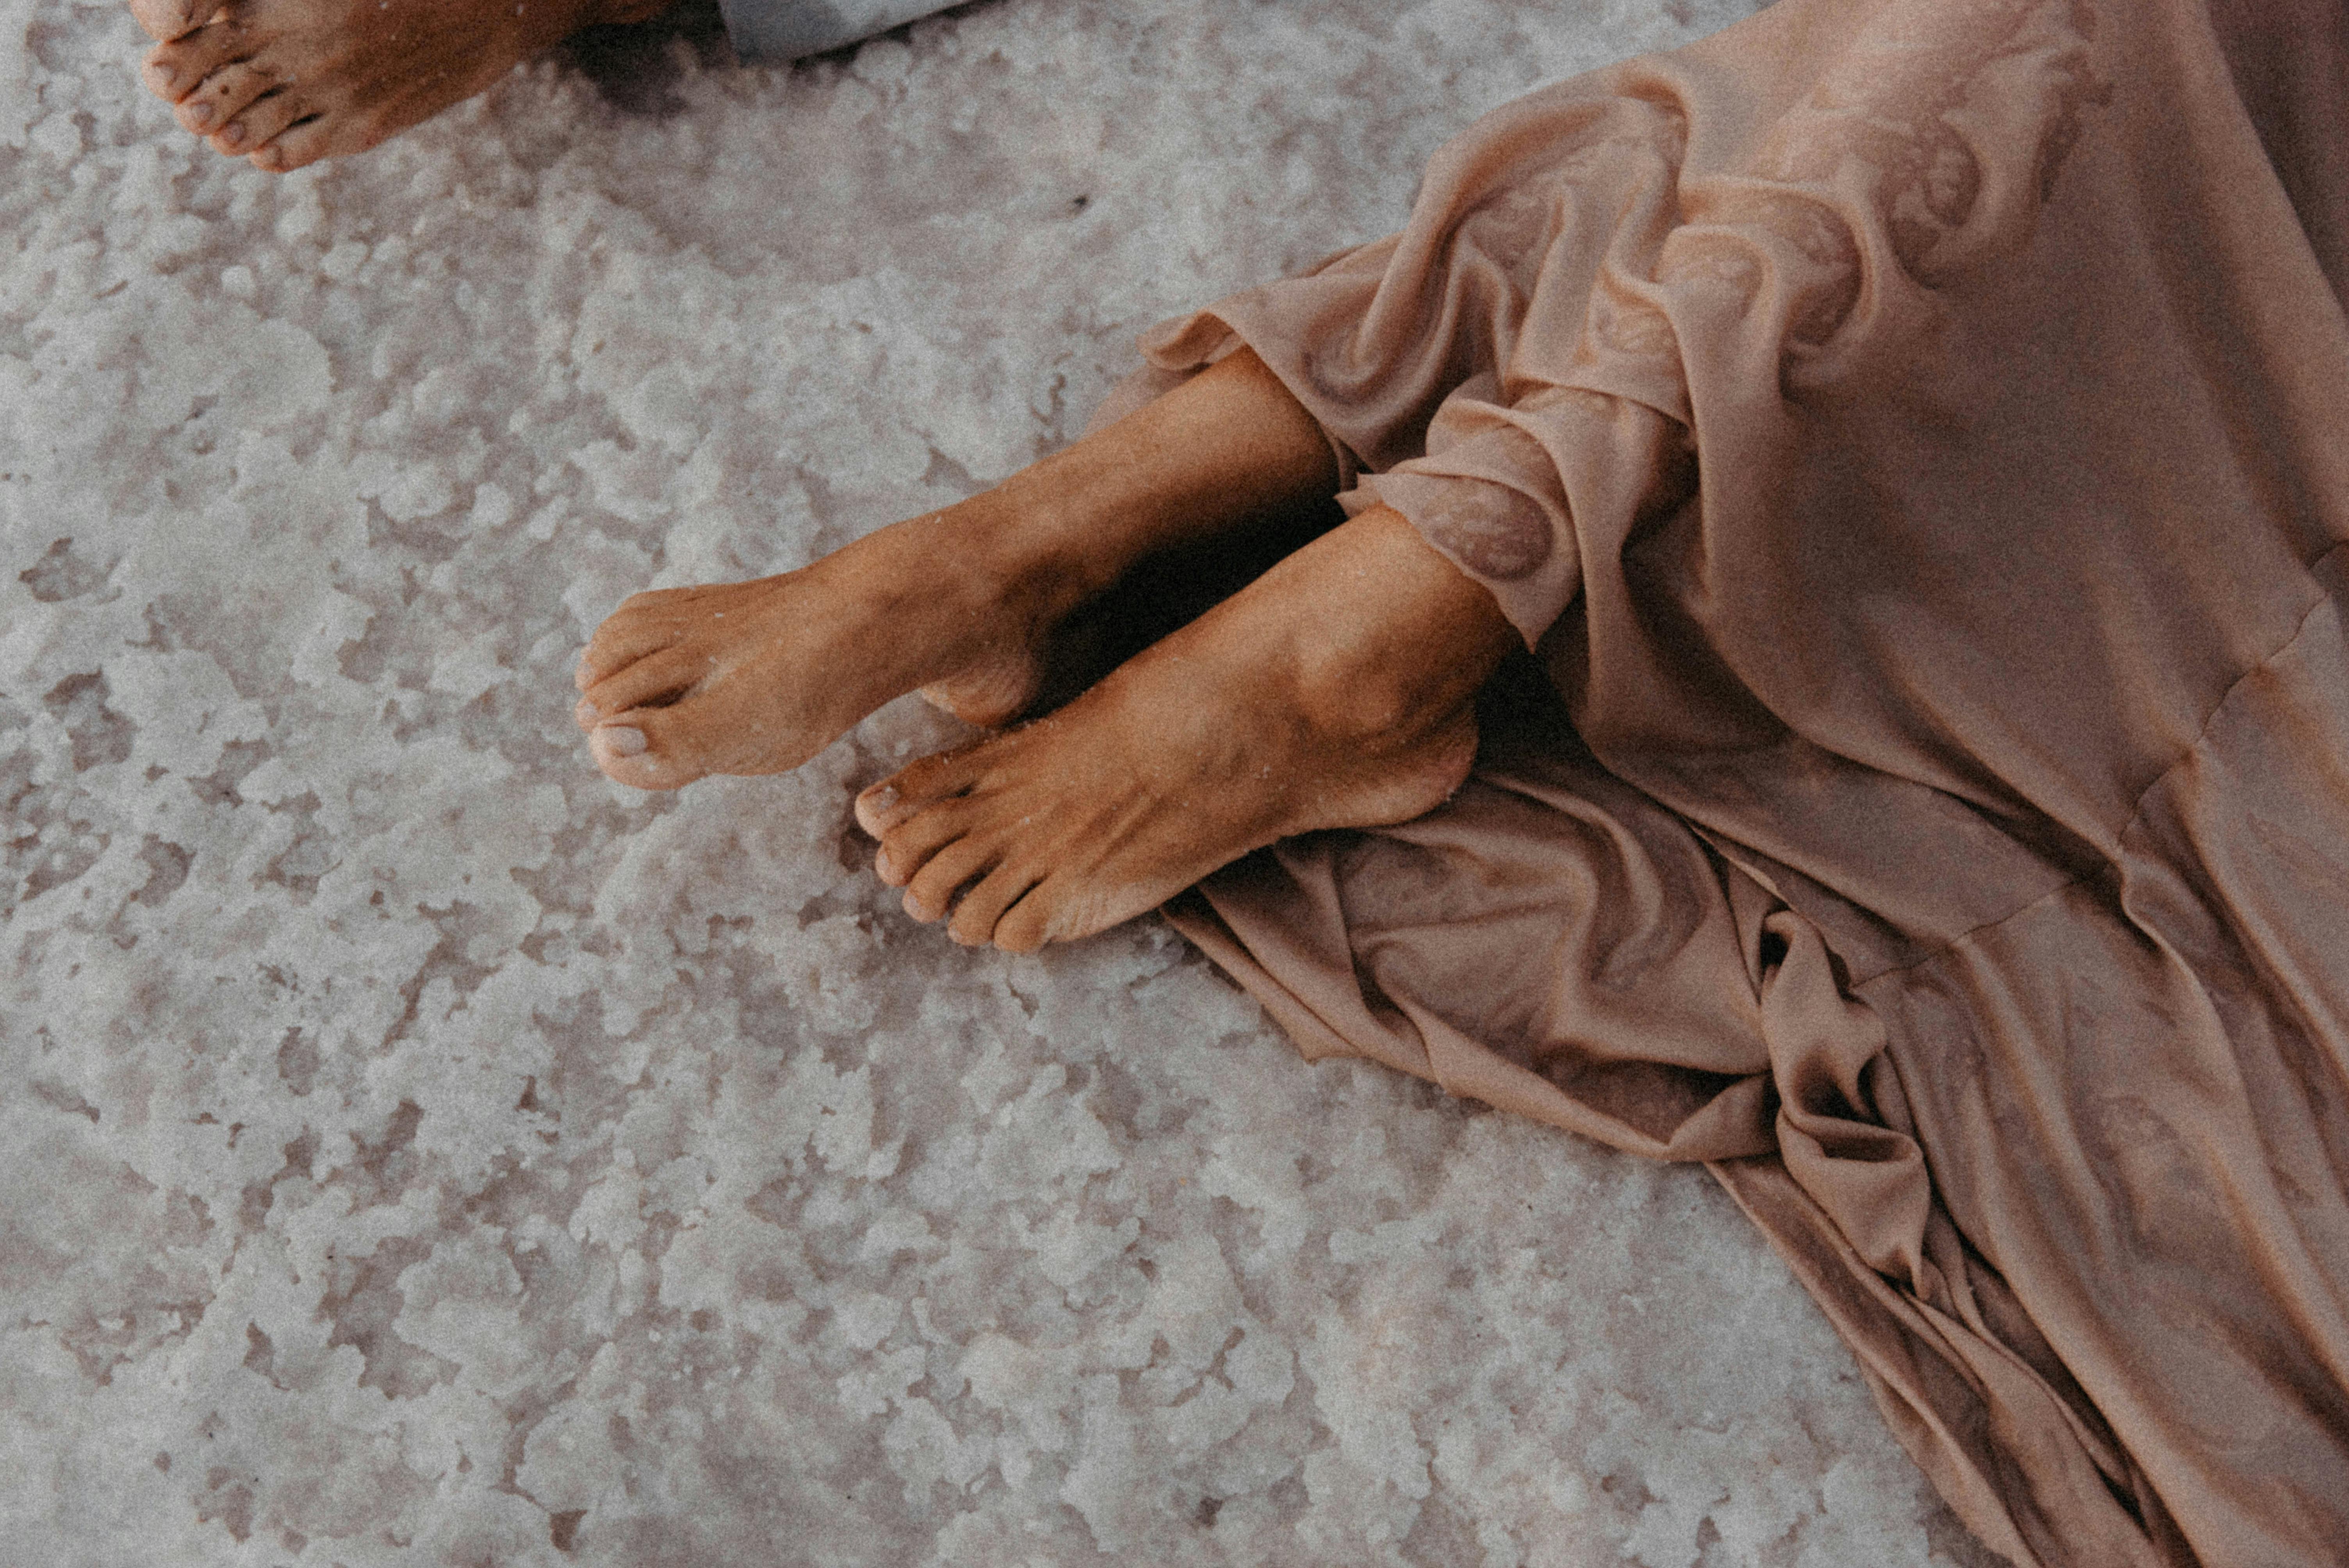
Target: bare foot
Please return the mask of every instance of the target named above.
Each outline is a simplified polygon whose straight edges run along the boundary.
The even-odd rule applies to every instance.
[[[147,87],[171,105],[181,124],[223,153],[247,156],[262,169],[283,172],[323,158],[361,151],[493,84],[514,65],[586,26],[645,20],[667,8],[672,0],[130,0],[135,16],[158,43],[141,70]]]
[[[967,748],[923,760],[867,790],[857,799],[858,820],[882,841],[875,869],[917,920],[946,916],[956,941],[1023,951],[1097,933],[1148,910],[1240,855],[1282,838],[1321,829],[1402,822],[1433,809],[1464,779],[1475,748],[1475,693],[1516,640],[1490,595],[1432,550],[1400,515],[1380,509],[1306,547],[1228,602],[1130,661],[1061,712]]]
[[[1297,542],[1284,531],[1299,509],[1327,502],[1335,468],[1319,428],[1253,355],[1241,351],[1135,414],[952,509],[886,528],[799,572],[745,583],[667,590],[631,597],[599,628],[580,663],[578,721],[607,776],[642,789],[672,789],[710,773],[771,773],[795,768],[882,704],[918,688],[972,724],[999,725],[1029,709],[1065,664],[1051,654],[1080,643],[1115,647],[1118,619],[1147,625],[1152,606],[1134,607],[1131,590],[1154,584],[1152,568],[1203,552],[1223,565]]]
[[[926,686],[970,723],[999,724],[1025,707],[1041,682],[1041,651],[1053,627],[1096,586],[1041,552],[1020,553],[998,509],[971,503],[888,527],[800,571],[751,582],[654,591],[631,596],[598,629],[578,665],[576,720],[589,736],[596,763],[612,779],[641,789],[669,789],[710,774],[768,774],[795,769],[885,702]]]

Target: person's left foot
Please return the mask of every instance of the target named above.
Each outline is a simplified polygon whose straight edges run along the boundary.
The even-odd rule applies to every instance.
[[[601,624],[580,659],[575,717],[607,777],[643,789],[672,789],[710,774],[767,774],[795,769],[885,702],[919,688],[971,723],[1000,724],[1024,709],[1044,683],[1044,657],[1055,626],[1091,593],[1083,566],[1047,549],[1051,529],[1007,526],[998,497],[983,496],[956,508],[893,524],[798,571],[752,582],[658,590],[632,596]]]
[[[1476,747],[1474,695],[1516,639],[1489,595],[1428,547],[1399,515],[1376,511],[1293,555],[1233,599],[1133,658],[1065,709],[1018,729],[913,765],[859,796],[859,822],[881,842],[875,869],[917,920],[951,914],[955,940],[1020,952],[1094,934],[1143,913],[1239,856],[1282,838],[1322,829],[1399,823],[1434,809],[1465,779]]]
[[[666,9],[672,0],[132,0],[132,11],[158,44],[141,70],[147,87],[172,106],[181,126],[224,153],[246,156],[259,168],[282,172],[324,158],[362,151],[493,84],[516,64],[586,26],[642,21]]]

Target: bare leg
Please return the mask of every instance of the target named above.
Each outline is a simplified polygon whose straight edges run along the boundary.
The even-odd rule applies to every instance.
[[[801,571],[749,583],[659,591],[630,598],[598,630],[581,660],[579,719],[605,773],[637,788],[671,789],[709,773],[773,773],[796,767],[883,703],[924,687],[971,722],[999,723],[1027,709],[1043,688],[1054,635],[1144,561],[1170,551],[1234,542],[1331,490],[1335,466],[1319,428],[1251,353],[1241,352],[1120,422],[957,507],[888,527]]]
[[[951,935],[1019,952],[1098,932],[1141,913],[1247,851],[1302,831],[1405,821],[1437,806],[1466,776],[1475,748],[1475,695],[1518,640],[1490,595],[1425,543],[1401,515],[1380,508],[1299,551],[1226,603],[1143,653],[1060,713],[967,748],[918,762],[859,797],[859,820],[882,841],[875,867],[917,919],[936,920],[952,909]]]
[[[286,170],[323,158],[360,151],[491,86],[516,64],[586,26],[648,20],[673,0],[131,0],[132,12],[158,43],[142,69],[147,87],[173,106],[180,123],[223,153],[246,156],[264,170]]]

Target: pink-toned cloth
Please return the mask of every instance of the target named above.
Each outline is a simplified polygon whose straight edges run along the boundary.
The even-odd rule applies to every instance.
[[[1547,677],[1497,682],[1476,774],[1447,806],[1402,828],[1294,840],[1227,868],[1170,913],[1314,1055],[1360,1054],[1638,1153],[1710,1162],[1853,1346],[1900,1439],[1982,1541],[2023,1565],[2349,1563],[2349,0],[1786,0],[1709,40],[1551,87],[1488,116],[1438,154],[1403,232],[1159,329],[1144,346],[1162,377],[1249,344],[1360,469],[1349,508],[1389,504],[1498,601]]]

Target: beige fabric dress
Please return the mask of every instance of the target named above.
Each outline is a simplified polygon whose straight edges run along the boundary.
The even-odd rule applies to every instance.
[[[1403,828],[1291,841],[1226,869],[1171,913],[1315,1055],[1353,1052],[1639,1153],[1709,1161],[1851,1342],[1900,1439],[1985,1542],[2026,1565],[2349,1563],[2349,0],[1787,0],[1708,41],[1549,88],[1490,115],[1438,154],[1404,232],[1160,329],[1144,345],[1162,377],[1252,345],[1363,474],[1348,505],[1391,504],[1497,598],[1548,677],[1496,682],[1478,770],[1449,805]]]

